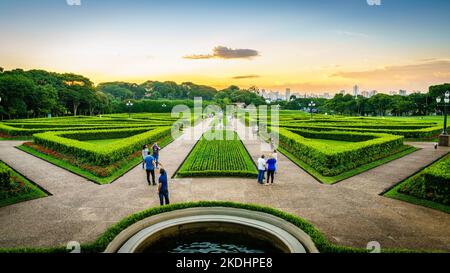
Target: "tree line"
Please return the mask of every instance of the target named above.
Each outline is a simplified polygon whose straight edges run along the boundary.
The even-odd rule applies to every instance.
[[[1,119],[44,117],[50,114],[54,116],[75,115],[95,115],[107,113],[140,112],[170,112],[173,106],[178,104],[193,105],[192,101],[193,97],[202,97],[204,101],[224,107],[235,102],[258,105],[266,104],[265,100],[260,94],[258,88],[254,87],[243,89],[233,85],[221,90],[205,85],[198,85],[191,82],[185,82],[180,84],[170,81],[163,82],[155,81],[147,81],[141,84],[122,82],[113,82],[101,83],[95,86],[92,81],[83,76],[70,73],[56,73],[43,70],[32,70],[26,71],[19,69],[4,71],[0,66],[0,113]],[[380,94],[367,98],[360,96],[355,97],[351,95],[336,94],[333,99],[305,98],[297,98],[293,95],[290,101],[278,101],[272,103],[280,105],[281,109],[300,110],[308,110],[311,100],[315,102],[314,111],[333,114],[371,116],[393,115],[397,116],[412,115],[428,115],[434,113],[441,113],[442,109],[436,105],[436,97],[441,96],[450,88],[450,84],[444,84],[429,87],[429,93],[415,93],[405,96]],[[128,101],[134,102],[132,107],[125,106]]]
[[[336,94],[332,99],[312,98],[296,98],[294,95],[289,102],[281,102],[280,106],[285,109],[296,110],[309,110],[309,104],[312,100],[315,103],[314,112],[358,116],[384,116],[388,115],[397,116],[408,116],[410,115],[421,116],[433,114],[441,114],[443,110],[442,106],[437,106],[436,97],[443,97],[446,91],[450,90],[450,84],[443,84],[441,85],[431,86],[428,93],[413,93],[407,96],[391,95],[380,93],[369,98],[361,96],[356,97],[349,94]]]
[[[43,70],[33,70],[25,71],[21,69],[5,71],[0,67],[0,111],[1,119],[45,117],[50,114],[54,116],[75,115],[95,115],[107,113],[138,112],[170,112],[173,106],[177,104],[193,105],[192,101],[193,97],[201,97],[207,101],[215,102],[221,105],[236,102],[259,105],[264,103],[264,99],[256,92],[257,88],[241,89],[235,85],[222,90],[217,90],[212,87],[187,82],[180,84],[169,81],[164,82],[152,81],[147,81],[141,84],[122,82],[115,82],[101,83],[95,86],[92,81],[83,76],[70,73],[56,73]],[[132,101],[133,105],[130,109],[125,105],[128,101]]]

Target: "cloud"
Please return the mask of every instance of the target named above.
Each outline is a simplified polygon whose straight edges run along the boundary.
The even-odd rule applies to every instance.
[[[419,80],[438,78],[444,77],[450,73],[450,60],[442,59],[440,60],[433,60],[411,64],[405,65],[387,66],[382,68],[370,70],[362,71],[337,72],[329,76],[333,77],[338,77],[351,79],[381,81],[396,81]]]
[[[182,58],[194,60],[209,59],[217,58],[222,59],[251,59],[254,57],[260,56],[258,51],[251,49],[234,49],[222,46],[217,46],[213,48],[213,50],[212,54],[197,54],[185,56]]]
[[[240,76],[235,76],[231,78],[233,79],[247,79],[260,78],[260,76],[258,75],[238,75]]]

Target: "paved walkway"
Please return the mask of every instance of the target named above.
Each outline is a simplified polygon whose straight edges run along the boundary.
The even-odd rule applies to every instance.
[[[422,149],[414,153],[331,186],[321,184],[279,153],[279,172],[276,177],[276,184],[268,187],[260,186],[253,179],[231,178],[213,178],[173,179],[170,186],[172,202],[180,202],[202,200],[224,200],[258,204],[270,206],[295,214],[311,222],[327,236],[329,240],[338,244],[365,248],[367,242],[375,240],[380,242],[383,247],[438,249],[450,251],[450,215],[445,213],[380,196],[381,192],[404,179],[449,151],[448,147],[435,151],[430,143],[410,143]],[[0,158],[55,195],[49,197],[0,208],[0,247],[35,246],[48,246],[63,245],[69,241],[89,242],[95,239],[108,227],[130,214],[158,204],[156,188],[147,186],[144,173],[140,165],[112,184],[100,186],[95,184],[18,150],[13,147],[21,142],[0,142]],[[204,128],[196,126],[197,137],[192,141],[179,139],[162,150],[162,159],[169,174],[173,174],[195,143]],[[267,147],[258,140],[242,139],[254,160]],[[239,135],[244,136],[244,129],[241,123],[237,130]]]

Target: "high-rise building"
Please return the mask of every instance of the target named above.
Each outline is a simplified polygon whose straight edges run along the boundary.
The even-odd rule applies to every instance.
[[[290,88],[286,88],[286,94],[285,92],[286,97],[286,101],[290,101],[291,93],[291,89]]]
[[[355,85],[353,88],[353,96],[357,97],[359,94],[359,89],[358,85]]]
[[[362,91],[361,94],[363,97],[368,98],[369,98],[370,93],[368,92],[370,91]]]
[[[346,90],[342,90],[338,92],[340,93],[339,94],[345,95],[346,94]]]
[[[369,97],[375,96],[378,92],[376,91],[378,90],[372,90],[371,92],[370,90]]]
[[[405,90],[399,90],[399,95],[402,96],[407,96],[407,91]]]

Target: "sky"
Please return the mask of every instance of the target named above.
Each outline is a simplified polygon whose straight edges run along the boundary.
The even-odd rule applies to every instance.
[[[140,83],[150,80],[183,82],[187,81],[213,86],[220,89],[233,84],[245,88],[253,85],[268,90],[284,90],[288,88],[295,92],[333,93],[342,90],[350,91],[356,83],[363,90],[376,90],[383,92],[402,89],[427,91],[429,86],[450,81],[450,0],[378,0],[382,5],[369,5],[373,0],[279,0],[275,1],[253,0],[185,0],[181,1],[157,0],[0,0],[0,66],[6,69],[43,69],[56,72],[71,72],[84,75],[96,83],[108,81],[126,81]],[[81,5],[69,5],[75,3],[79,1]]]

